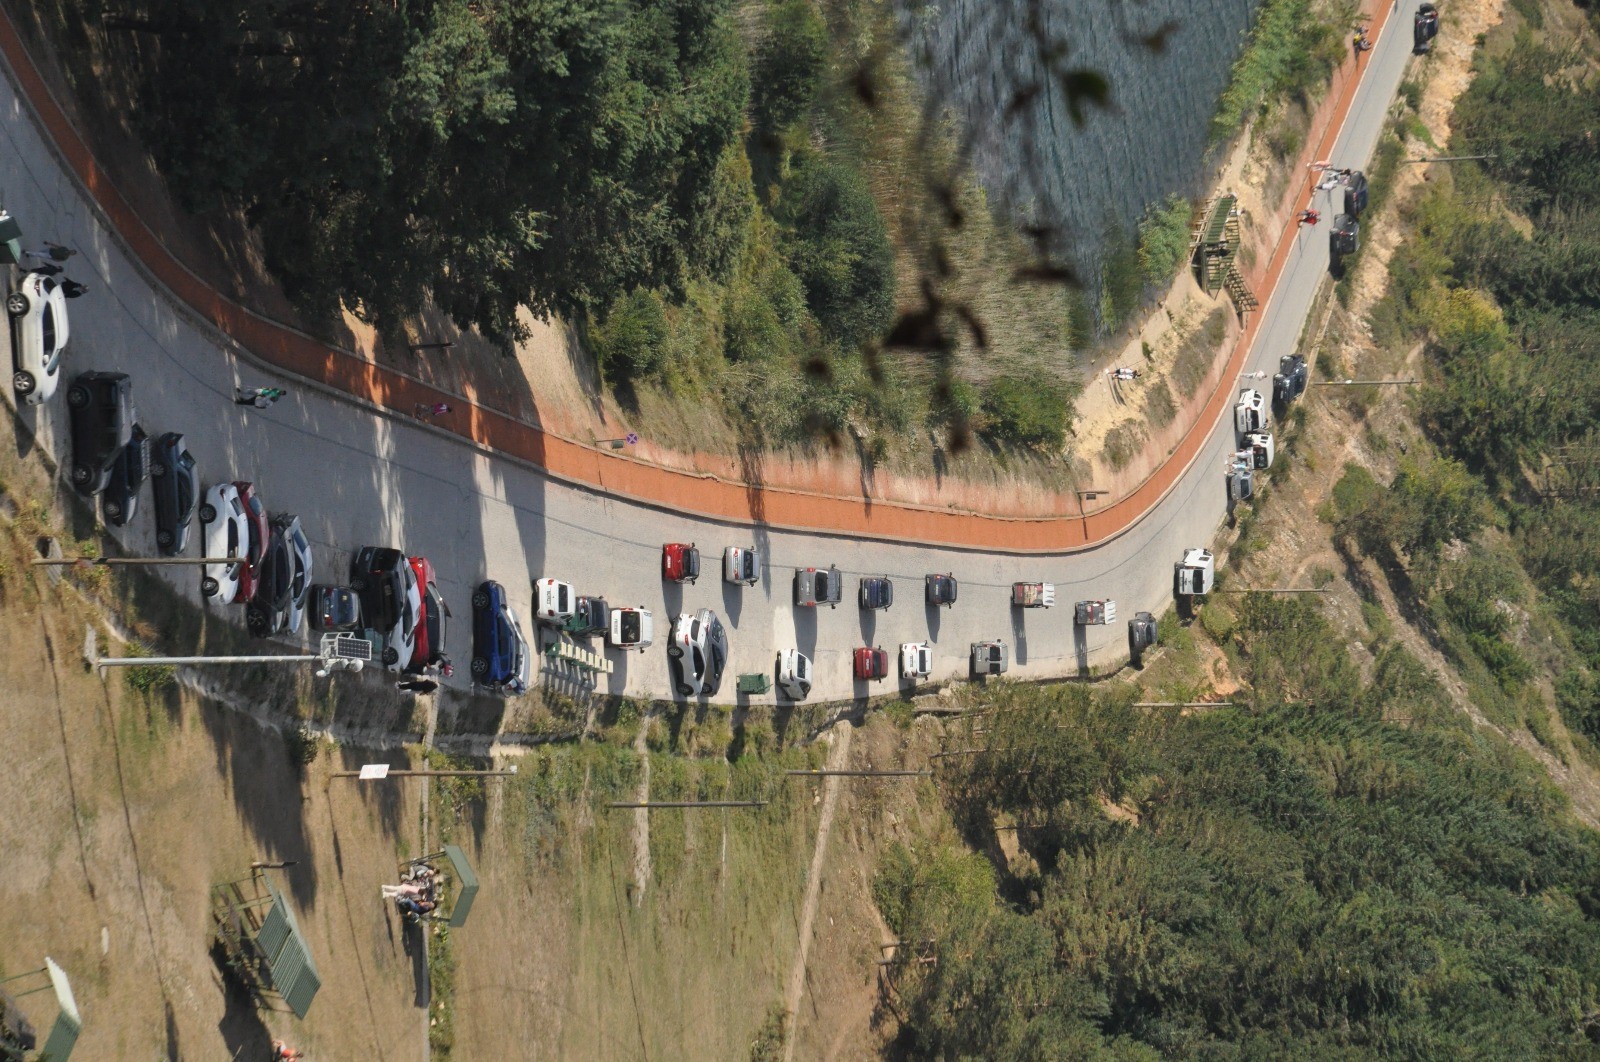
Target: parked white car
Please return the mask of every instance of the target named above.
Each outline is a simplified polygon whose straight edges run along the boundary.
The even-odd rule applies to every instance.
[[[1260,392],[1251,388],[1241,389],[1235,411],[1235,428],[1241,434],[1262,431],[1270,425],[1270,414],[1266,401]]]
[[[554,578],[543,578],[534,582],[534,605],[536,622],[553,626],[560,626],[573,617],[576,607],[577,596],[572,585]]]
[[[926,678],[931,674],[932,650],[930,643],[903,643],[900,647],[900,669],[902,677],[909,679]]]
[[[642,652],[653,644],[653,615],[651,611],[642,607],[618,607],[612,610],[607,640],[611,647]]]
[[[393,628],[383,634],[385,639],[382,655],[382,663],[389,671],[400,671],[409,665],[415,653],[417,627],[422,615],[422,591],[414,570],[409,563],[402,562],[399,566],[404,592],[396,612],[396,620]]]
[[[224,482],[215,485],[206,492],[198,509],[205,555],[212,558],[235,557],[240,559],[232,563],[211,563],[203,568],[200,590],[205,598],[224,604],[235,602],[240,588],[240,576],[249,547],[249,522],[237,489],[232,483]]]
[[[812,687],[812,663],[806,655],[793,648],[787,648],[780,651],[777,663],[778,686],[785,696],[795,701],[803,701],[808,697]]]
[[[26,273],[17,288],[6,297],[6,309],[12,325],[14,363],[13,388],[18,399],[27,404],[43,404],[54,394],[60,379],[61,358],[70,337],[65,297],[56,278],[38,273]]]

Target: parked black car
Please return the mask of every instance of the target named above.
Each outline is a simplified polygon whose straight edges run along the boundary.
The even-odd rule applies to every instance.
[[[1438,35],[1439,17],[1435,3],[1421,3],[1418,8],[1414,17],[1413,54],[1423,54],[1431,50],[1434,38]]]
[[[1306,390],[1308,374],[1307,364],[1303,356],[1297,354],[1280,356],[1279,372],[1273,376],[1273,400],[1280,406],[1286,406],[1301,395]]]
[[[404,607],[405,585],[402,570],[409,562],[399,549],[367,546],[361,549],[351,562],[349,586],[360,599],[363,625],[382,631],[390,631],[396,624]]]
[[[125,373],[91,371],[79,375],[68,389],[67,400],[70,411],[72,445],[71,482],[80,493],[90,496],[101,493],[109,483],[116,460],[130,440],[135,417],[131,395],[131,378]]]
[[[134,424],[129,442],[125,445],[114,464],[110,480],[102,496],[102,510],[107,522],[114,526],[124,526],[135,516],[139,495],[150,470],[150,439],[139,424]]]
[[[1369,189],[1367,179],[1362,171],[1354,171],[1345,179],[1344,202],[1344,212],[1356,218],[1366,209],[1369,201]]]
[[[953,606],[957,599],[958,583],[952,573],[939,574],[935,573],[926,575],[926,601],[929,606]]]
[[[249,632],[253,637],[266,637],[284,630],[287,626],[290,608],[294,598],[294,560],[281,528],[275,528],[271,531],[265,553],[259,566],[255,595],[246,607],[246,619]]]
[[[159,437],[152,449],[150,465],[158,549],[165,556],[181,554],[186,548],[189,529],[199,494],[199,485],[195,459],[187,449],[184,435],[176,432],[168,432]]]
[[[861,578],[859,589],[859,602],[862,609],[870,610],[889,609],[893,602],[893,583],[887,575],[881,576],[865,576]]]
[[[609,630],[611,610],[603,598],[580,595],[577,600],[573,617],[567,621],[565,629],[570,633],[577,636],[587,636],[597,634],[604,634]]]
[[[361,618],[359,598],[354,591],[347,587],[327,584],[313,584],[310,589],[307,605],[311,628],[318,631],[337,631],[356,630],[360,625]]]
[[[1359,241],[1359,222],[1354,216],[1347,214],[1340,214],[1335,217],[1330,233],[1330,249],[1332,257],[1336,261],[1342,256],[1356,253]]]

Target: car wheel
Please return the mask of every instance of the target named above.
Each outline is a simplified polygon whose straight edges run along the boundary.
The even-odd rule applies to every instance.
[[[105,518],[109,521],[116,521],[122,516],[122,510],[120,504],[113,502],[106,502],[103,507],[103,511]]]
[[[159,479],[164,477],[167,472],[166,465],[160,460],[151,462],[150,470],[150,474],[153,479]]]
[[[68,404],[74,408],[82,409],[88,406],[90,399],[90,394],[87,388],[79,386],[74,386],[68,389],[67,398]]]
[[[688,696],[694,695],[692,687],[686,684],[680,684],[678,688],[679,695]]]
[[[14,373],[13,380],[14,393],[25,396],[31,394],[37,385],[34,377],[26,371],[19,370]]]
[[[489,603],[489,596],[486,592],[480,591],[475,591],[472,596],[472,606],[476,609],[484,609],[488,607]]]
[[[83,465],[73,464],[70,474],[71,481],[76,485],[80,487],[89,483],[93,474],[91,469]]]
[[[481,677],[487,674],[489,667],[487,659],[480,657],[474,657],[471,662],[471,673],[475,676]]]
[[[399,654],[397,649],[393,647],[386,647],[382,653],[382,661],[385,666],[392,666],[398,663],[399,658]]]
[[[202,578],[201,587],[203,594],[210,596],[214,596],[217,594],[219,587],[218,581],[214,578],[208,576]]]
[[[351,589],[359,593],[365,590],[368,585],[368,580],[364,577],[357,577],[351,580]]]
[[[679,647],[675,645],[669,646],[667,651],[669,656],[674,659],[680,659],[683,655],[683,650]]]
[[[175,538],[174,534],[170,531],[164,530],[158,530],[156,538],[158,546],[165,548],[169,548],[174,544]]]
[[[199,507],[198,514],[202,523],[211,523],[216,519],[217,515],[216,509],[211,504],[203,504]]]
[[[263,610],[253,606],[246,609],[247,629],[252,637],[265,637],[269,634],[270,620]]]
[[[14,317],[20,317],[26,314],[30,307],[30,302],[26,295],[21,292],[12,292],[7,296],[6,303],[7,312]]]

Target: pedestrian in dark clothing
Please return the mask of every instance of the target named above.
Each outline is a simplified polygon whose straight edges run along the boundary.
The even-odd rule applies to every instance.
[[[425,694],[432,693],[438,689],[438,682],[424,678],[418,678],[397,682],[397,688],[406,691]]]
[[[75,299],[86,293],[88,289],[86,285],[77,282],[69,278],[63,277],[59,284],[66,299]]]
[[[44,250],[36,251],[25,251],[24,256],[42,262],[65,262],[77,253],[74,249],[51,242],[46,242]]]
[[[62,273],[62,268],[57,265],[47,263],[35,266],[29,272],[45,276],[54,276]]]

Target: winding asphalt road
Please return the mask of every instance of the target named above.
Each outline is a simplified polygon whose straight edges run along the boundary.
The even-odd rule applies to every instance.
[[[140,420],[152,436],[171,429],[186,433],[206,484],[223,479],[252,479],[271,510],[298,512],[314,545],[318,579],[338,579],[361,544],[394,544],[432,559],[455,613],[449,647],[458,663],[469,656],[471,588],[486,577],[503,582],[523,619],[530,617],[531,580],[552,574],[617,605],[642,605],[656,612],[657,646],[642,655],[608,651],[616,672],[597,681],[599,692],[671,698],[664,644],[670,619],[681,610],[710,606],[726,619],[732,655],[717,703],[736,703],[735,675],[772,671],[777,649],[796,645],[816,662],[814,700],[839,700],[893,691],[898,681],[854,682],[849,661],[853,647],[928,640],[935,644],[935,680],[965,675],[970,642],[1002,637],[1012,645],[1014,676],[1041,679],[1111,666],[1126,656],[1126,625],[1074,628],[1071,603],[1083,597],[1114,597],[1123,617],[1143,608],[1159,614],[1172,600],[1172,566],[1185,547],[1207,544],[1227,515],[1224,462],[1235,445],[1229,400],[1178,480],[1143,516],[1109,539],[1078,551],[1031,554],[868,540],[837,533],[781,529],[699,516],[590,489],[335,390],[267,371],[225,335],[176,299],[136,262],[45,136],[9,65],[0,83],[0,201],[22,223],[31,242],[49,238],[78,248],[70,273],[93,290],[71,305],[72,338],[64,368],[66,379],[91,368],[131,373]],[[1273,372],[1280,354],[1292,352],[1328,265],[1328,226],[1299,231],[1257,321],[1244,370]],[[1377,42],[1329,159],[1336,165],[1360,168],[1369,160],[1409,58],[1409,20],[1392,16]],[[847,573],[846,600],[837,610],[798,610],[791,605],[792,568],[833,564]],[[69,451],[65,405],[59,395],[44,407],[17,412],[26,437],[58,459]],[[703,551],[705,573],[696,585],[664,585],[659,576],[660,546],[666,541],[694,541]],[[725,544],[756,545],[766,564],[761,583],[744,589],[720,582],[720,553]],[[897,604],[886,613],[862,613],[853,603],[856,576],[887,573],[895,580]],[[1057,608],[1016,611],[1008,604],[1012,582],[1043,579],[1057,584]],[[961,582],[960,602],[951,610],[930,610],[922,604],[923,575],[952,570]],[[269,410],[240,409],[230,399],[239,385],[280,384],[291,394]],[[112,531],[132,555],[156,553],[147,499],[131,527]],[[163,572],[198,603],[198,573],[172,568]],[[539,680],[570,691],[571,675],[547,671]],[[1329,193],[1317,193],[1325,219],[1338,211]],[[452,682],[466,688],[465,666]],[[224,610],[242,624],[242,609]]]

